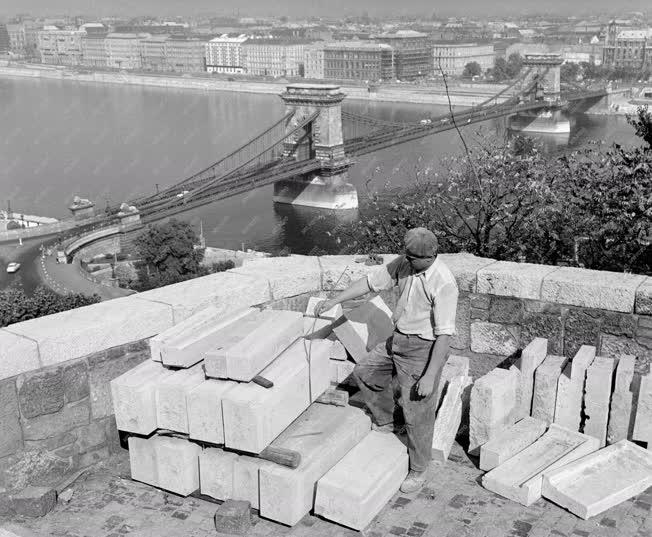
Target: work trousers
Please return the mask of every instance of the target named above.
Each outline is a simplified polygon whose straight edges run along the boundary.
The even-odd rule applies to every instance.
[[[425,471],[431,459],[432,442],[437,402],[437,392],[443,364],[436,364],[436,375],[433,393],[424,399],[419,397],[415,386],[427,368],[434,342],[420,338],[416,335],[407,335],[396,331],[387,341],[376,346],[367,357],[356,365],[353,374],[363,395],[365,403],[378,425],[393,423],[396,412],[396,396],[403,415],[407,434],[410,469],[419,472]]]

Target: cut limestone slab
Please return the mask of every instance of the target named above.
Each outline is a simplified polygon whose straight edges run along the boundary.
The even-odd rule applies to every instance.
[[[348,361],[330,360],[331,374],[331,382],[335,384],[340,384],[346,381],[350,376],[352,374],[355,367],[355,363]]]
[[[597,450],[599,442],[593,437],[552,424],[547,432],[532,444],[483,476],[482,483],[484,487],[500,495],[526,506],[530,505],[541,497],[542,475],[545,470],[553,470],[578,459]]]
[[[166,377],[157,384],[156,391],[157,423],[159,429],[164,429],[189,434],[189,423],[187,409],[187,397],[192,390],[205,381],[203,365],[200,363],[187,369],[181,369]]]
[[[233,326],[243,318],[257,310],[250,308],[246,308],[226,313],[212,306],[205,314],[199,313],[193,316],[172,328],[170,332],[175,331],[159,343],[161,359],[164,365],[175,367],[189,367],[203,360],[205,353],[214,347],[218,334],[223,330]]]
[[[544,472],[542,490],[544,497],[565,508],[583,519],[588,519],[644,491],[652,485],[652,453],[625,439],[586,456],[557,470]]]
[[[394,324],[392,320],[392,312],[379,295],[371,300],[346,313],[333,323],[333,330],[338,338],[343,344],[353,359],[357,362],[366,357],[371,350],[379,343],[386,340],[393,334]]]
[[[260,375],[275,384],[269,390],[254,383],[241,383],[224,394],[222,401],[225,441],[227,447],[253,453],[259,453],[310,405],[310,385],[309,369],[303,339],[296,342],[263,370]]]
[[[300,339],[295,344],[303,346],[306,359],[309,363],[310,379],[310,403],[316,399],[330,387],[331,369],[330,361],[331,349],[333,341],[325,339],[316,339],[312,340]],[[291,347],[286,352],[290,352]]]
[[[277,465],[260,469],[260,514],[264,517],[288,525],[294,525],[312,509],[316,482],[369,433],[371,425],[369,417],[361,410],[350,406],[342,407],[314,403],[284,431],[271,445],[298,451],[302,458],[299,468],[293,469]]]
[[[573,430],[580,431],[582,405],[585,383],[586,371],[595,358],[596,352],[596,348],[592,346],[582,345],[571,361],[567,363],[558,379],[556,400],[554,422],[563,427]]]
[[[214,444],[224,444],[224,428],[222,408],[222,400],[227,391],[236,386],[237,382],[212,379],[206,379],[188,393],[186,399],[189,430],[189,435],[191,439]]]
[[[318,316],[315,315],[315,309],[317,305],[326,300],[325,298],[314,297],[310,297],[306,310],[305,315],[309,317],[319,317],[323,319],[327,319],[334,320],[342,315],[342,308],[341,304],[338,304],[332,308],[328,310],[323,312]]]
[[[467,376],[455,376],[448,382],[442,402],[438,410],[434,426],[434,430],[432,446],[432,459],[437,462],[446,462],[460,426],[462,415],[462,398],[464,390],[472,384],[472,378]]]
[[[398,490],[408,471],[408,458],[407,449],[396,436],[373,431],[352,449],[317,482],[314,509],[314,513],[327,519],[360,531],[365,528]]]
[[[110,384],[117,429],[147,436],[157,429],[156,388],[159,383],[174,373],[157,362],[147,360],[120,376],[112,380]]]
[[[332,335],[333,329],[333,321],[328,319],[309,317],[304,317],[303,322],[303,337],[310,339],[324,339]]]
[[[597,356],[586,371],[586,377],[584,399],[584,408],[585,420],[583,428],[583,432],[598,439],[600,447],[606,446],[606,439],[609,408],[615,364],[614,358]]]
[[[639,441],[647,442],[647,449],[652,451],[652,374],[648,373],[640,378],[640,385],[639,394],[637,402],[636,415],[634,429],[631,439]]]
[[[480,469],[488,471],[500,465],[529,446],[544,434],[548,425],[544,422],[528,416],[503,431],[482,446],[480,450]]]
[[[154,486],[158,487],[158,467],[156,457],[155,443],[157,437],[145,438],[131,436],[128,440],[129,457],[131,474],[132,479]]]
[[[237,500],[242,500],[250,502],[252,508],[259,509],[260,504],[259,501],[260,494],[259,481],[259,473],[261,468],[273,468],[276,464],[266,460],[245,456],[238,456],[234,463],[233,474],[233,489],[231,498]]]
[[[443,367],[442,370],[438,387],[438,391],[437,400],[439,401],[438,406],[440,406],[445,389],[450,380],[456,377],[467,377],[469,374],[469,360],[467,357],[454,355],[450,355]]]
[[[519,387],[514,419],[519,420],[531,414],[534,389],[534,382],[535,370],[540,366],[547,356],[548,341],[544,338],[536,338],[522,350],[521,355],[512,368],[518,373],[519,379]]]
[[[201,449],[198,445],[180,438],[157,436],[155,446],[158,475],[158,486],[164,489],[186,497],[199,488],[199,456]]]
[[[554,422],[556,403],[558,381],[562,371],[566,364],[567,360],[564,356],[548,355],[540,366],[536,369],[535,374],[534,390],[531,415],[535,418],[550,424]]]
[[[230,379],[249,382],[257,375],[294,341],[303,335],[303,315],[298,312],[279,310],[265,310],[245,315],[237,322],[219,331],[212,349],[205,354],[205,363],[206,375],[213,378]]]
[[[469,453],[479,455],[480,446],[496,436],[500,431],[514,423],[514,411],[517,401],[519,376],[514,370],[494,369],[476,380],[471,390],[470,407]]]
[[[334,340],[331,348],[331,352],[330,359],[334,360],[345,361],[349,358],[346,350],[342,343],[338,340]]]
[[[611,398],[607,431],[607,444],[614,444],[619,441],[632,438],[636,413],[636,406],[640,384],[640,376],[635,383],[635,356],[629,355],[621,355],[616,368],[615,386]]]
[[[226,452],[219,448],[205,448],[200,453],[198,457],[199,465],[200,485],[200,493],[218,500],[225,500],[233,498],[233,494],[235,463],[239,458],[237,454],[230,452]]]

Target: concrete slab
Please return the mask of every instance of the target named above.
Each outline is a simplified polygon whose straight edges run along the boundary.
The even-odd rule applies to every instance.
[[[293,342],[303,335],[303,315],[298,312],[278,310],[264,310],[244,317],[236,323],[220,331],[213,348],[205,356],[206,376],[214,378],[230,379],[248,382],[257,375]]]
[[[224,428],[222,408],[222,401],[226,392],[236,386],[237,382],[212,379],[207,379],[188,393],[186,398],[189,429],[189,435],[191,439],[214,444],[224,444]]]
[[[607,443],[612,444],[624,440],[632,438],[636,414],[636,405],[641,382],[634,382],[636,357],[632,355],[623,355],[619,357],[616,372],[614,390],[611,396],[607,434]]]
[[[609,406],[612,388],[613,378],[616,363],[613,358],[597,356],[586,371],[586,378],[584,398],[584,410],[585,418],[583,432],[598,439],[600,447],[605,447],[609,412]]]
[[[482,477],[482,486],[500,495],[526,506],[530,505],[541,498],[542,476],[544,471],[550,471],[576,460],[598,449],[598,442],[595,438],[552,424],[547,432],[531,445]]]
[[[317,305],[326,300],[325,298],[315,297],[310,297],[306,310],[305,315],[309,317],[318,317],[324,319],[334,320],[340,317],[343,313],[341,304],[338,304],[332,308],[326,311],[321,313],[319,316],[315,315],[315,309]]]
[[[156,388],[159,383],[174,373],[157,362],[147,360],[133,369],[114,379],[110,383],[114,411],[118,430],[126,431],[147,436],[157,429]]]
[[[129,457],[131,474],[132,479],[154,486],[158,487],[158,468],[155,447],[156,437],[150,438],[146,438],[131,436],[128,440]]]
[[[545,433],[548,425],[544,422],[528,416],[522,419],[510,427],[505,429],[496,436],[480,447],[480,469],[488,471],[500,465],[532,444]]]
[[[338,339],[342,342],[354,361],[361,361],[378,344],[391,336],[394,329],[394,324],[392,320],[392,312],[379,295],[371,300],[346,313],[333,324],[333,330]]]
[[[253,383],[240,383],[223,396],[222,405],[224,423],[225,443],[227,447],[253,453],[259,453],[310,405],[310,376],[303,340],[299,340],[292,345],[261,372],[261,376],[273,382],[274,386],[268,389]]]
[[[295,469],[278,466],[260,469],[260,514],[264,517],[290,526],[295,524],[312,509],[316,482],[370,432],[371,423],[369,418],[362,410],[352,407],[341,407],[314,403],[274,441],[271,445],[298,451],[302,457],[301,465]]]
[[[407,449],[396,436],[372,431],[356,446],[352,449],[317,482],[314,509],[315,514],[359,531],[364,529],[398,490],[409,470]]]
[[[471,390],[470,405],[470,413],[469,452],[476,455],[480,453],[480,446],[494,437],[501,431],[514,423],[514,410],[517,402],[518,378],[516,372],[503,369],[495,369],[476,380]]]
[[[563,356],[552,355],[548,355],[540,366],[535,371],[534,391],[533,395],[531,416],[535,418],[550,424],[554,422],[557,394],[557,388],[560,376],[567,362],[567,358]]]
[[[159,487],[179,495],[187,496],[199,488],[199,455],[202,451],[199,445],[184,439],[171,437],[157,436],[155,446],[158,474]]]
[[[202,450],[198,455],[200,484],[200,493],[218,500],[225,500],[233,498],[234,474],[235,462],[239,458],[237,454],[230,452],[226,452],[219,448],[208,447]]]
[[[442,402],[438,410],[434,426],[434,431],[432,445],[432,459],[436,462],[443,463],[447,461],[449,455],[461,423],[463,402],[462,397],[465,389],[472,384],[472,378],[468,376],[455,376],[447,384]]]
[[[635,422],[632,439],[638,441],[647,442],[647,449],[652,451],[652,373],[646,375],[641,377],[640,382],[639,396],[638,396]]]
[[[556,400],[554,422],[563,427],[573,430],[579,431],[581,421],[582,403],[584,395],[584,391],[586,371],[595,358],[596,348],[592,346],[582,345],[571,361],[567,363],[558,379]]]
[[[586,456],[557,470],[544,472],[542,490],[544,497],[565,508],[583,519],[588,519],[648,489],[652,484],[652,453],[626,440],[621,441]]]
[[[534,392],[534,382],[535,370],[540,366],[547,356],[548,341],[544,338],[535,338],[522,350],[521,355],[514,365],[512,366],[519,376],[519,388],[516,408],[515,409],[515,419],[519,420],[531,415],[533,394]]]
[[[199,363],[187,369],[179,369],[157,383],[156,391],[157,424],[159,429],[165,429],[185,434],[189,434],[189,422],[187,408],[187,398],[191,391],[205,381],[203,364]]]

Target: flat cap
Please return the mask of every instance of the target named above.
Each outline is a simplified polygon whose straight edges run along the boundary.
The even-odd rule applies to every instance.
[[[406,252],[410,255],[421,258],[426,258],[436,256],[438,249],[438,241],[435,235],[429,230],[423,227],[419,227],[408,230],[405,236],[405,244]]]

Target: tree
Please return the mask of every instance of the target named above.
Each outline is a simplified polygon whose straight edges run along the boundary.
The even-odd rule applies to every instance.
[[[523,59],[519,53],[511,53],[507,60],[507,78],[511,79],[516,77],[521,72],[523,65]]]
[[[480,76],[482,73],[482,68],[478,62],[473,61],[466,64],[463,73],[463,77],[471,78],[476,76]]]
[[[643,106],[639,106],[635,115],[627,114],[627,121],[635,130],[636,135],[645,141],[648,145],[647,150],[652,150],[652,115],[647,105]]]
[[[576,82],[581,70],[579,65],[575,63],[565,63],[561,65],[560,72],[560,76],[562,81],[567,82]]]
[[[492,77],[495,82],[503,81],[509,78],[508,68],[508,64],[504,58],[496,58],[492,72]]]

